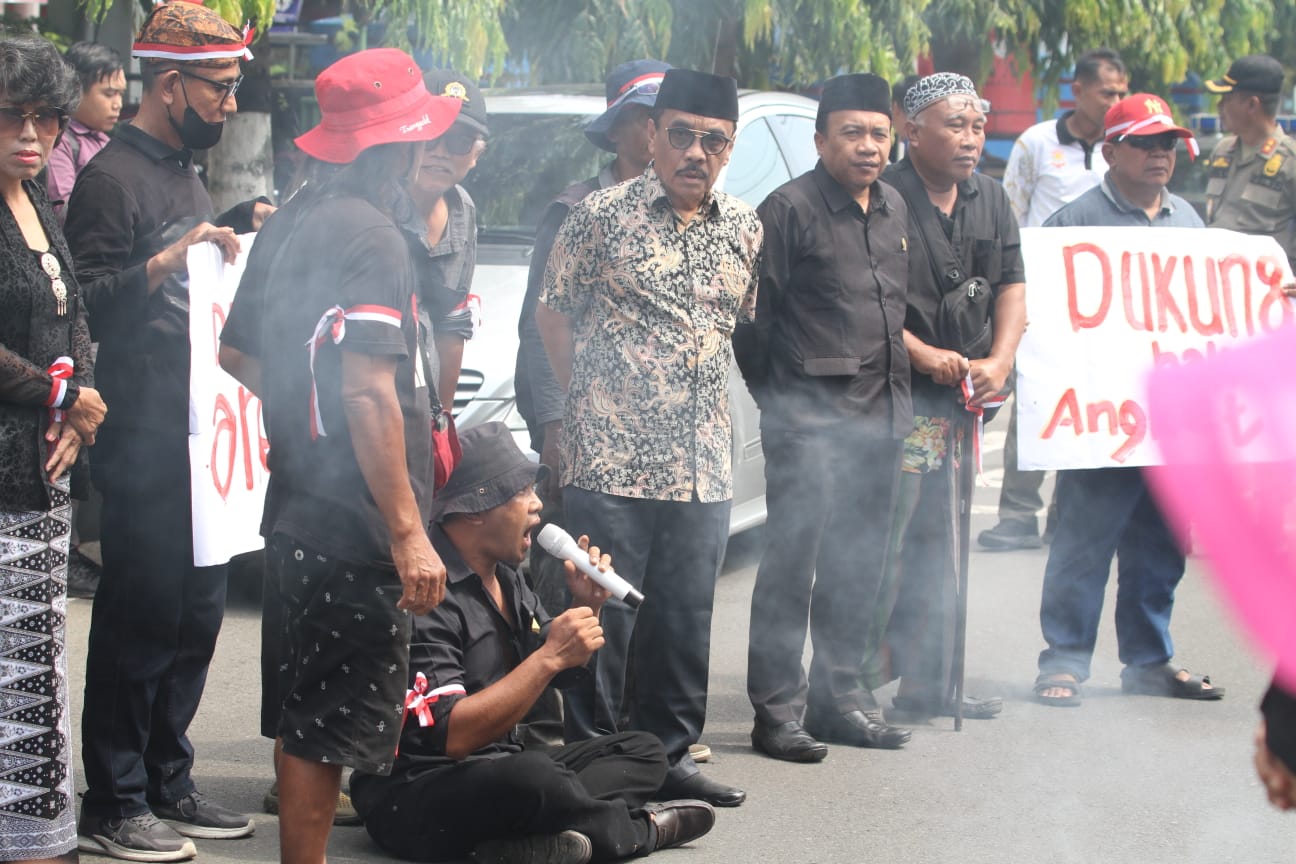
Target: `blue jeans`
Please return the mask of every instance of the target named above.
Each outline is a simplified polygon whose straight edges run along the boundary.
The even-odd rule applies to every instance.
[[[1112,468],[1058,471],[1057,485],[1058,524],[1046,567],[1040,614],[1042,633],[1049,647],[1039,655],[1040,673],[1070,673],[1080,681],[1087,680],[1113,556],[1118,557],[1118,587],[1115,620],[1120,661],[1128,667],[1159,665],[1175,654],[1169,630],[1175,589],[1184,574],[1185,558],[1182,548],[1167,526],[1138,468]]]

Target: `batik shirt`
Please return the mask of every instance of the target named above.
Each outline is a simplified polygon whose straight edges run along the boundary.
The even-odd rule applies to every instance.
[[[732,196],[712,191],[694,218],[684,225],[671,205],[652,165],[640,178],[593,193],[572,208],[554,244],[545,275],[542,302],[571,319],[574,338],[573,370],[565,414],[562,483],[593,491],[641,499],[717,502],[732,498],[731,431],[727,389],[732,356],[731,338],[737,321],[753,319],[762,228],[754,210]]]

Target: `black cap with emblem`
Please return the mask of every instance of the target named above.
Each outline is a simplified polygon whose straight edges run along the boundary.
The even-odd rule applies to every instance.
[[[428,92],[434,96],[446,96],[460,99],[464,103],[456,120],[456,125],[464,125],[485,136],[489,134],[485,101],[478,86],[469,77],[449,69],[435,69],[427,71],[424,75],[424,82]]]
[[[1242,57],[1234,61],[1225,75],[1221,79],[1204,81],[1204,85],[1209,92],[1222,94],[1240,90],[1258,94],[1272,94],[1281,92],[1284,75],[1282,65],[1269,55],[1255,54]]]

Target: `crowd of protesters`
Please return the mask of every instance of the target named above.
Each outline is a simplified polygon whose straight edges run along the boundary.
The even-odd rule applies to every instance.
[[[489,111],[476,82],[452,70],[423,70],[398,49],[367,49],[339,60],[315,81],[321,122],[298,139],[309,178],[280,209],[261,198],[216,215],[192,157],[216,144],[236,102],[249,36],[198,4],[173,0],[151,11],[133,46],[144,85],[137,115],[118,126],[126,78],[115,51],[83,42],[61,57],[50,43],[27,35],[0,40],[0,515],[0,594],[23,608],[0,652],[24,673],[5,682],[0,717],[33,731],[0,747],[0,860],[58,860],[78,849],[132,861],[188,860],[198,840],[247,837],[254,822],[198,791],[189,736],[225,610],[225,567],[194,567],[189,489],[188,248],[212,241],[232,261],[242,233],[259,232],[221,338],[220,364],[263,401],[271,446],[264,518],[263,734],[275,740],[275,778],[266,809],[278,813],[282,861],[322,863],[332,825],[363,821],[378,847],[407,860],[606,862],[696,841],[746,792],[704,773],[711,611],[727,539],[733,485],[727,380],[734,360],[761,411],[769,528],[752,598],[747,680],[754,750],[781,761],[820,762],[831,745],[900,749],[912,733],[887,717],[996,717],[1003,699],[960,692],[975,421],[1005,402],[1027,313],[1019,226],[1202,227],[1190,205],[1166,190],[1180,143],[1197,144],[1157,94],[1131,94],[1121,57],[1103,49],[1076,63],[1076,108],[1021,135],[1002,184],[979,172],[989,107],[968,77],[944,71],[892,85],[869,72],[826,81],[813,132],[819,163],[753,208],[715,188],[737,135],[738,93],[733,79],[641,59],[615,68],[588,140],[616,157],[597,175],[565,189],[542,218],[519,328],[518,397],[541,462],[528,461],[502,423],[457,432],[449,409],[475,314],[476,206],[461,184],[489,143]],[[1224,689],[1174,664],[1169,622],[1185,556],[1136,468],[1060,471],[1040,616],[1045,641],[1034,696],[1048,706],[1080,705],[1113,557],[1118,557],[1117,633],[1126,692],[1217,701]],[[1296,148],[1274,122],[1284,73],[1272,58],[1251,55],[1209,83],[1230,133],[1211,155],[1206,224],[1277,237],[1290,256],[1296,236]],[[64,636],[72,515],[89,445],[92,483],[103,497],[101,582],[94,593],[81,727],[85,799],[75,810]],[[1274,685],[1257,740],[1256,766],[1275,805],[1296,807],[1293,695]],[[978,538],[990,549],[1038,548],[1041,475],[1008,471],[998,525]],[[577,534],[582,569],[613,570],[653,599],[639,608],[619,601],[575,564],[531,548],[542,517]],[[899,678],[890,708],[874,692]]]

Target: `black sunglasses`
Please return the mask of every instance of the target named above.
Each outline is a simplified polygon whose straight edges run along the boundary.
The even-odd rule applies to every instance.
[[[439,144],[443,145],[448,153],[455,156],[464,156],[471,152],[479,138],[479,134],[470,129],[460,128],[453,128],[441,136],[428,142],[426,146],[428,150],[432,150]]]
[[[707,132],[684,127],[669,127],[666,131],[669,144],[676,150],[687,151],[692,145],[695,139],[699,139],[702,150],[708,155],[719,155],[732,143],[732,139],[720,133],[712,131]]]
[[[236,94],[245,77],[241,74],[234,79],[227,81],[218,81],[184,70],[177,70],[182,76],[201,81],[211,86],[221,93],[220,102],[223,103]]]
[[[59,108],[48,106],[39,108],[34,111],[26,112],[15,106],[2,106],[0,110],[0,134],[11,135],[20,134],[30,118],[38,135],[52,137],[64,130],[69,120],[69,115]]]
[[[1154,135],[1138,135],[1126,136],[1122,139],[1134,148],[1146,151],[1160,150],[1165,151],[1175,149],[1178,136],[1171,133],[1161,133]]]

